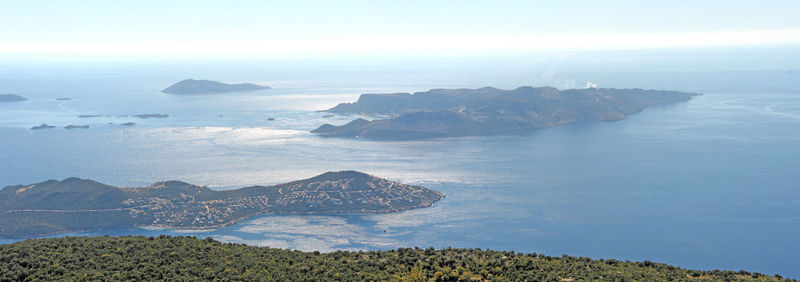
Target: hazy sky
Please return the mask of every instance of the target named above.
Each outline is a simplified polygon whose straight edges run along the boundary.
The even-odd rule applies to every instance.
[[[0,54],[80,53],[265,53],[385,52],[446,50],[543,49],[604,49],[767,44],[800,44],[800,0],[706,1],[489,1],[468,0],[448,1],[197,1],[110,1],[0,0]]]

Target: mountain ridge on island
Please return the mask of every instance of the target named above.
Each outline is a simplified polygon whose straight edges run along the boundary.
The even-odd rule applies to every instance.
[[[234,92],[244,92],[271,89],[271,87],[250,83],[229,84],[216,81],[207,80],[186,79],[173,84],[162,91],[163,93],[189,95],[216,94]]]
[[[510,90],[505,90],[489,87],[474,89],[432,89],[426,92],[382,94],[362,94],[356,103],[340,103],[326,112],[388,115],[390,118],[373,120],[357,119],[341,126],[325,124],[310,132],[331,137],[355,137],[382,140],[409,140],[509,133],[556,126],[582,121],[617,121],[639,112],[649,106],[685,101],[700,94],[660,90],[597,88],[560,90],[552,87],[536,87],[525,86]]]
[[[442,193],[419,186],[402,184],[355,171],[327,172],[308,179],[268,186],[253,186],[229,190],[218,191],[180,181],[162,181],[145,187],[127,188],[115,187],[91,180],[72,177],[61,181],[51,180],[29,185],[8,186],[0,190],[0,238],[24,238],[77,231],[140,226],[153,226],[166,228],[203,229],[220,228],[256,215],[268,213],[285,214],[387,213],[431,206],[444,197]]]
[[[0,94],[0,102],[15,102],[24,101],[28,100],[26,98],[15,94],[10,93],[8,94]]]

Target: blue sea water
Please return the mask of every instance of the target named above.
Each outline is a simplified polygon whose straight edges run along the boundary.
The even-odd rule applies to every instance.
[[[701,269],[743,269],[800,278],[800,83],[800,48],[788,47],[759,49],[549,53],[545,54],[439,58],[347,58],[331,59],[186,62],[0,63],[0,93],[15,93],[30,99],[19,103],[0,103],[0,186],[32,183],[75,176],[118,186],[143,186],[157,181],[175,179],[219,189],[279,183],[310,177],[328,171],[353,169],[405,183],[420,184],[446,193],[446,198],[433,207],[391,214],[362,214],[329,216],[265,215],[217,230],[196,231],[131,228],[64,235],[191,235],[254,245],[305,250],[384,249],[403,247],[470,247],[629,260],[648,260]],[[424,141],[392,142],[317,137],[307,132],[323,123],[344,124],[356,115],[327,117],[320,111],[338,103],[355,101],[360,93],[410,92],[438,88],[494,86],[507,89],[523,85],[580,88],[590,81],[601,87],[664,89],[703,93],[688,102],[652,107],[621,121],[574,124],[510,136],[465,137]],[[162,88],[184,78],[202,78],[233,82],[254,82],[273,86],[273,90],[226,95],[178,96],[159,93]],[[167,119],[137,119],[132,114],[169,113]],[[62,129],[67,124],[89,124],[91,129]],[[58,127],[47,130],[28,129],[43,122]],[[122,127],[122,122],[136,122],[134,127]],[[103,115],[96,118],[77,118],[92,114]]]

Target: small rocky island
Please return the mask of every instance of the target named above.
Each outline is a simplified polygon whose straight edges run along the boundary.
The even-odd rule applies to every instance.
[[[49,124],[42,123],[41,125],[32,127],[30,128],[33,130],[50,129],[55,128],[55,126],[47,125]]]
[[[134,115],[134,117],[143,119],[154,118],[167,118],[170,116],[167,114],[136,114],[138,115]]]
[[[0,102],[13,102],[26,101],[27,99],[21,96],[13,94],[0,94]]]
[[[310,132],[333,137],[355,137],[384,140],[406,140],[511,133],[562,125],[580,121],[617,121],[639,112],[648,106],[686,101],[700,94],[657,90],[593,88],[561,90],[550,87],[527,87],[505,90],[489,87],[477,89],[433,89],[426,92],[385,94],[362,94],[357,102],[340,104],[326,111],[334,113],[351,113],[387,115],[391,118],[373,120],[357,119],[340,126],[325,124]]]
[[[176,83],[161,91],[164,93],[173,94],[193,95],[202,94],[214,94],[234,92],[256,91],[259,90],[271,89],[271,87],[249,83],[229,84],[216,81],[204,80],[187,79]]]
[[[204,187],[178,181],[158,182],[146,187],[134,188],[118,188],[90,180],[71,178],[60,181],[54,180],[28,185],[7,186],[0,191],[0,238],[25,238],[74,231],[141,226],[151,226],[193,229],[216,228],[234,223],[255,215],[267,213],[291,214],[387,213],[431,206],[444,197],[442,193],[419,186],[402,184],[355,171],[326,172],[310,179],[269,186],[254,186],[237,189],[217,191]]]

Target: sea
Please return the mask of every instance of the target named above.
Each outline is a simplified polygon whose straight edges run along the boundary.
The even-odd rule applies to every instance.
[[[277,184],[311,177],[328,171],[355,170],[407,184],[419,184],[442,192],[447,196],[432,207],[387,214],[310,215],[263,215],[217,230],[184,230],[141,228],[114,229],[65,234],[57,236],[160,235],[210,237],[220,241],[307,251],[376,250],[411,247],[475,248],[638,261],[648,260],[695,269],[745,270],[800,278],[800,46],[746,46],[658,50],[508,52],[476,55],[431,56],[408,54],[401,56],[356,55],[283,58],[110,59],[106,60],[0,58],[0,93],[14,93],[30,99],[24,102],[0,103],[0,187],[78,176],[121,187],[138,187],[165,180],[179,180],[220,190],[247,186]],[[703,94],[686,102],[655,106],[616,122],[585,122],[509,135],[464,137],[401,142],[321,137],[308,132],[325,123],[340,125],[358,117],[379,118],[352,114],[331,116],[322,111],[339,103],[356,101],[361,93],[417,92],[435,88],[477,88],[486,86],[510,89],[522,86],[633,88],[675,90]],[[254,92],[187,96],[160,93],[163,88],[185,78],[265,84],[275,89]],[[137,114],[169,114],[168,118],[136,119]],[[43,122],[56,129],[30,130]],[[88,129],[63,129],[69,125],[90,125]]]

